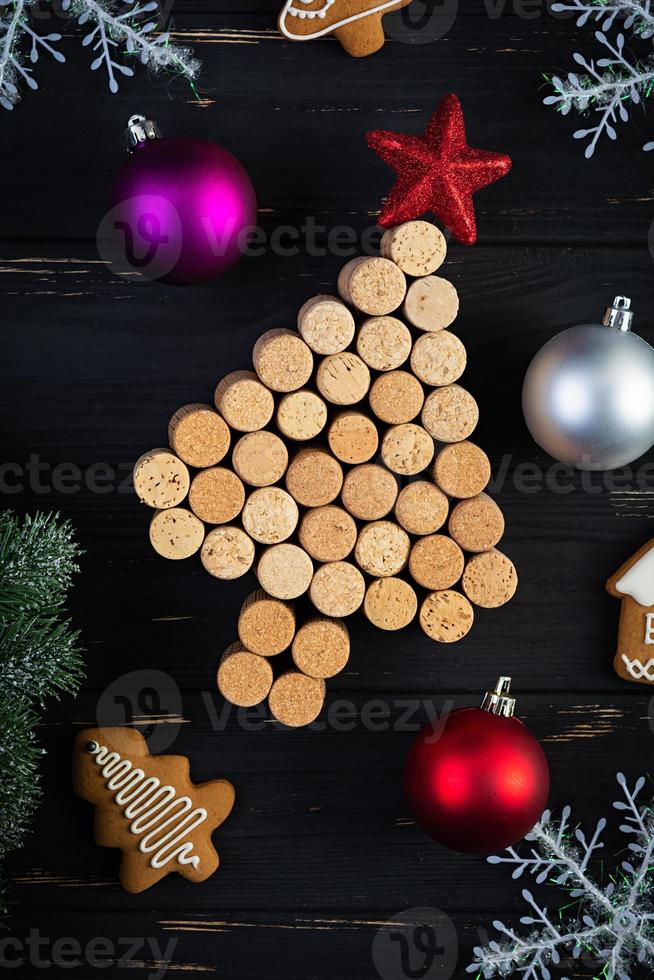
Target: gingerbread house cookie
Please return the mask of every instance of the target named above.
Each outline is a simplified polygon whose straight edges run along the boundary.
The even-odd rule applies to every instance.
[[[355,57],[362,57],[378,51],[384,45],[384,34],[381,22],[382,15],[408,4],[412,0],[287,0],[278,21],[280,31],[290,40],[304,41],[334,33],[347,53]]]
[[[654,685],[654,537],[626,561],[608,581],[606,587],[609,594],[622,600],[618,632],[617,648],[614,659],[614,669],[619,676],[629,681]]]

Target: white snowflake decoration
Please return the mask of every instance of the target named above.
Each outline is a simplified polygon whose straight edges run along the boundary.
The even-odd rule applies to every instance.
[[[574,139],[590,138],[585,150],[586,159],[592,157],[600,136],[605,135],[612,140],[617,139],[616,125],[629,119],[631,108],[642,103],[650,94],[654,86],[654,56],[650,55],[643,60],[630,60],[624,52],[625,36],[619,32],[613,44],[606,34],[618,20],[623,21],[623,27],[642,41],[654,37],[654,15],[650,8],[651,0],[570,0],[551,4],[553,13],[570,12],[577,14],[576,24],[583,27],[589,20],[600,24],[601,30],[595,31],[595,38],[608,54],[596,60],[588,59],[576,52],[572,57],[585,72],[569,72],[565,78],[554,76],[550,80],[555,93],[544,98],[545,105],[553,105],[564,115],[574,110],[582,114],[591,111],[597,115],[597,125],[574,131]],[[654,149],[654,141],[642,147],[646,150]]]
[[[614,808],[626,814],[620,830],[631,837],[628,848],[633,858],[621,862],[621,870],[606,884],[596,882],[587,870],[592,854],[604,846],[600,839],[607,819],[600,819],[589,840],[580,829],[573,830],[569,823],[571,807],[565,807],[558,822],[552,820],[550,811],[545,811],[540,821],[525,839],[536,843],[524,858],[511,846],[500,856],[488,857],[490,863],[512,865],[514,880],[527,872],[535,877],[536,884],[551,883],[566,888],[571,903],[577,907],[577,918],[566,921],[558,915],[555,923],[544,905],[539,904],[528,889],[523,889],[522,896],[530,908],[530,914],[521,918],[521,923],[533,928],[523,937],[500,921],[493,922],[495,929],[505,938],[474,949],[475,962],[467,967],[467,972],[486,978],[519,974],[526,980],[551,980],[550,966],[562,967],[563,957],[579,958],[582,954],[591,956],[596,963],[597,975],[606,980],[630,980],[632,964],[654,967],[654,903],[652,895],[652,881],[654,846],[654,814],[651,803],[637,804],[636,797],[646,783],[642,776],[630,791],[622,772],[616,777],[626,799],[614,802]]]
[[[63,0],[62,7],[78,25],[88,28],[81,43],[97,54],[91,64],[92,71],[105,67],[110,90],[113,94],[118,90],[117,74],[133,76],[133,68],[117,59],[119,55],[138,60],[156,73],[164,70],[185,76],[191,82],[197,77],[200,65],[189,49],[170,44],[170,34],[158,32],[159,5],[156,0]],[[65,61],[64,55],[54,46],[62,39],[59,33],[40,34],[33,25],[30,13],[39,0],[0,0],[0,106],[11,111],[19,100],[21,84],[33,89],[38,88],[31,65],[36,64],[42,54],[47,53],[60,63]]]

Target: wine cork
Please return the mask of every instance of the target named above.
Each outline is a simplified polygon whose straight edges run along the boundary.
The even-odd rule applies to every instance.
[[[320,392],[327,401],[337,405],[350,405],[361,401],[367,393],[370,386],[370,374],[368,366],[356,355],[348,351],[325,357],[318,366],[316,377],[316,383]]]
[[[387,259],[379,257],[360,257],[352,260],[343,267],[338,278],[338,290],[343,299],[365,313],[376,316],[390,314],[401,305],[406,293],[406,278],[397,265]]]
[[[401,490],[395,506],[395,518],[402,527],[411,534],[418,535],[426,535],[434,532],[441,528],[447,517],[449,506],[448,500],[445,494],[431,482],[423,480],[418,480],[410,483]]]
[[[182,407],[172,416],[168,427],[169,441],[173,450],[187,465],[199,468],[212,467],[223,459],[230,446],[230,431],[225,421],[210,405],[200,404],[190,404]]]
[[[299,518],[298,508],[292,497],[282,488],[269,486],[255,490],[248,498],[243,508],[242,519],[244,528],[255,541],[265,544],[274,544],[284,541],[295,531]]]
[[[306,389],[285,394],[278,405],[276,420],[278,427],[284,436],[292,440],[301,441],[313,439],[322,431],[327,421],[327,406],[319,395]]]
[[[285,445],[281,439],[273,433],[262,430],[244,434],[235,445],[232,456],[232,463],[237,474],[245,483],[258,487],[268,486],[277,482],[283,476],[288,464],[288,452]]]
[[[230,580],[238,578],[246,574],[252,566],[255,556],[255,547],[253,542],[245,532],[239,528],[232,526],[222,526],[213,530],[206,536],[201,551],[201,560],[206,570],[214,577],[225,580]]]
[[[408,423],[394,426],[387,431],[382,441],[381,452],[382,458],[386,466],[395,473],[408,476],[417,474],[426,468],[431,463],[434,453],[434,445],[432,437],[419,425],[412,423]]]
[[[192,480],[189,493],[189,504],[193,512],[202,520],[211,524],[222,524],[230,522],[241,512],[245,499],[245,491],[242,481],[231,469],[216,466],[199,472]]]
[[[448,525],[449,535],[466,551],[476,553],[490,550],[499,542],[504,532],[505,523],[502,512],[494,500],[484,492],[477,496],[457,503],[451,513]]]
[[[312,677],[325,679],[336,675],[347,665],[350,652],[350,644],[349,633],[344,623],[338,619],[317,617],[308,621],[298,631],[292,643],[292,657],[299,670]]]
[[[369,318],[363,322],[358,332],[356,346],[358,354],[369,367],[378,371],[386,371],[395,369],[405,362],[411,351],[412,338],[409,329],[397,317],[387,316]]]
[[[313,577],[313,564],[308,554],[301,548],[293,544],[283,543],[268,547],[261,556],[256,569],[257,578],[261,586],[267,593],[275,598],[286,600],[295,599],[307,591]]]
[[[323,355],[336,354],[346,349],[352,341],[355,331],[355,322],[350,310],[336,297],[328,295],[318,295],[305,302],[298,315],[298,330],[305,343],[316,353]]]
[[[411,353],[411,367],[415,375],[426,384],[433,386],[441,386],[455,382],[461,375],[465,369],[467,361],[466,349],[460,339],[449,331],[443,330],[435,333],[426,333],[417,339],[413,346]]]
[[[445,493],[452,497],[469,498],[480,494],[490,480],[491,471],[489,459],[483,450],[469,441],[465,441],[445,446],[438,455],[433,465],[433,478]]]
[[[396,477],[382,466],[375,464],[364,464],[355,467],[346,474],[343,484],[341,499],[348,512],[356,518],[366,521],[372,521],[385,517],[392,509],[398,496],[398,487]]]
[[[380,250],[382,256],[391,260],[407,275],[418,277],[430,275],[438,269],[445,259],[447,248],[445,239],[439,229],[425,221],[416,220],[404,223],[386,231],[381,239]]]
[[[258,338],[253,349],[253,363],[257,374],[264,385],[276,392],[290,392],[301,388],[308,382],[313,370],[313,356],[310,349],[296,332],[283,328],[268,330]]]
[[[383,520],[364,525],[359,533],[354,552],[355,560],[362,570],[375,577],[385,577],[397,575],[406,566],[411,546],[408,535],[402,528],[390,521]]]
[[[204,539],[205,531],[203,523],[190,511],[184,508],[176,507],[165,510],[157,511],[153,516],[150,523],[149,536],[152,547],[160,556],[173,560],[179,560],[187,558],[196,553],[201,546]]]
[[[320,507],[332,502],[339,495],[343,481],[343,473],[340,463],[324,450],[308,448],[300,451],[292,460],[286,474],[286,486],[288,491],[299,504],[308,507]]]
[[[457,317],[459,306],[459,301],[456,289],[449,281],[437,276],[428,276],[424,278],[415,280],[408,289],[403,309],[407,320],[418,329],[425,331],[438,331],[448,327]]]
[[[474,619],[473,607],[465,596],[454,590],[445,590],[430,593],[424,600],[420,609],[419,618],[421,628],[432,639],[441,643],[451,643],[456,642],[464,637],[472,627]]]
[[[429,394],[422,409],[421,423],[433,438],[441,442],[449,443],[462,441],[472,434],[479,419],[479,409],[474,397],[459,385],[453,384],[435,390]]]
[[[424,393],[420,382],[410,373],[400,370],[389,372],[381,375],[376,379],[371,388],[369,397],[370,405],[375,415],[384,422],[391,424],[399,424],[409,422],[419,414],[424,402]]]
[[[377,451],[379,438],[376,426],[373,421],[361,412],[353,411],[345,411],[337,415],[330,425],[328,432],[328,440],[331,451],[341,461],[351,465],[355,465],[366,462],[374,456]]]
[[[367,618],[372,624],[383,630],[392,631],[401,629],[409,624],[415,617],[417,610],[417,596],[410,584],[399,578],[392,577],[378,579],[371,583],[366,592],[364,603],[364,611]]]
[[[238,641],[228,647],[222,656],[217,673],[217,686],[223,697],[231,704],[241,707],[252,707],[262,702],[269,694],[273,681],[273,671],[269,661],[249,651]]]
[[[265,657],[277,655],[289,647],[293,639],[296,623],[293,606],[271,596],[259,588],[251,593],[245,600],[240,611],[238,621],[238,632],[241,643],[253,653]]]
[[[352,517],[344,510],[338,506],[330,505],[312,509],[306,512],[300,525],[298,536],[300,544],[313,559],[320,562],[340,561],[348,556],[354,547],[357,537],[357,527]]]
[[[189,472],[183,461],[166,449],[157,448],[141,456],[137,461],[133,470],[133,485],[139,500],[148,506],[160,510],[175,507],[183,501],[188,493],[190,482]]]
[[[365,593],[365,581],[362,574],[353,564],[343,561],[322,564],[314,574],[309,591],[310,599],[319,611],[327,616],[339,618],[351,615],[361,606]]]
[[[277,677],[272,686],[268,700],[268,704],[272,714],[277,721],[289,727],[301,727],[309,724],[317,718],[323,706],[325,694],[325,682],[314,678],[297,671],[289,671]]]
[[[459,581],[463,572],[465,561],[462,551],[458,544],[446,535],[438,534],[432,534],[418,539],[413,545],[409,559],[409,571],[414,580],[420,585],[431,590],[441,590],[448,589]]]
[[[229,374],[218,383],[214,396],[214,403],[226,422],[234,429],[241,432],[251,432],[264,428],[272,418],[274,410],[274,399],[272,394],[258,379],[253,371],[238,370]]]
[[[516,569],[510,559],[496,549],[474,555],[468,560],[462,579],[462,588],[468,598],[475,604],[484,608],[498,608],[510,600],[515,593],[518,582]]]

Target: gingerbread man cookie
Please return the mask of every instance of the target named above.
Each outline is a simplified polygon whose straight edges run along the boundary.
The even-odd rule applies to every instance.
[[[354,57],[362,57],[378,51],[384,45],[384,34],[380,19],[384,14],[408,4],[412,0],[287,0],[279,18],[279,29],[290,40],[304,41],[334,33],[347,53]]]
[[[211,834],[228,816],[234,804],[235,790],[228,781],[218,780],[197,784],[190,782],[188,758],[174,755],[150,756],[145,738],[138,732],[129,728],[95,728],[81,731],[75,739],[73,761],[73,784],[76,794],[95,805],[95,842],[101,846],[121,849],[120,882],[129,893],[141,893],[174,870],[193,882],[205,881],[219,866],[219,857],[212,844]]]

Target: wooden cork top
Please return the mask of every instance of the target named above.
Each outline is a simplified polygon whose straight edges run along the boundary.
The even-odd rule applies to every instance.
[[[414,475],[426,469],[432,461],[434,453],[434,445],[432,437],[420,426],[413,422],[394,426],[388,430],[382,441],[381,454],[385,465],[393,472],[407,476]]]
[[[417,480],[410,483],[401,490],[395,506],[395,517],[399,524],[412,535],[426,535],[434,532],[441,528],[447,517],[449,506],[448,498],[442,491],[431,482],[423,480]]]
[[[248,433],[241,437],[235,446],[232,455],[232,463],[237,474],[244,482],[253,486],[261,487],[271,485],[281,479],[285,472],[288,462],[288,452],[284,443],[277,435],[265,430]]]
[[[384,422],[390,424],[399,424],[409,422],[419,414],[422,408],[424,400],[424,393],[421,384],[412,374],[399,370],[382,373],[371,386],[369,399],[371,407],[376,416]]]
[[[308,507],[320,507],[332,502],[339,495],[343,481],[342,467],[336,459],[324,450],[309,448],[300,451],[291,461],[286,476],[286,486],[288,491],[299,504]]]
[[[299,518],[298,508],[292,497],[282,488],[270,486],[255,490],[248,498],[243,509],[242,518],[244,528],[255,541],[265,544],[275,544],[285,540],[295,531]]]
[[[351,562],[339,561],[321,565],[315,572],[310,588],[310,596],[311,600],[318,610],[327,616],[340,618],[350,615],[356,611],[362,604],[365,592],[365,581],[360,571]]]
[[[375,464],[363,464],[354,467],[346,474],[343,484],[341,499],[348,512],[356,518],[366,521],[372,521],[385,517],[392,509],[398,496],[398,487],[396,477],[382,466]]]
[[[332,422],[328,431],[328,440],[331,451],[338,459],[350,465],[354,465],[366,462],[374,456],[377,451],[379,439],[376,426],[373,421],[361,412],[353,411],[342,411]]]
[[[428,395],[422,411],[421,421],[425,429],[438,441],[449,443],[462,441],[468,438],[475,429],[479,419],[479,409],[474,397],[460,385],[452,384],[435,390]]]
[[[462,579],[462,586],[467,598],[477,605],[486,608],[497,608],[503,605],[513,597],[517,588],[518,580],[515,567],[509,558],[495,549],[474,555],[468,560]]]
[[[317,617],[310,620],[299,629],[293,641],[292,650],[293,660],[300,671],[312,677],[325,679],[336,675],[347,665],[350,652],[350,642],[348,629],[340,619]]]
[[[217,466],[198,472],[191,483],[189,494],[189,504],[194,513],[202,520],[211,524],[222,524],[230,522],[241,512],[245,499],[245,489],[239,477],[229,469]]]
[[[392,577],[378,579],[371,583],[366,592],[364,603],[364,612],[369,621],[378,628],[389,631],[393,631],[401,629],[408,625],[415,617],[417,610],[417,596],[410,584],[399,578]]]
[[[204,524],[190,511],[184,508],[177,507],[156,512],[151,519],[149,531],[150,542],[155,551],[163,557],[173,560],[179,560],[187,558],[196,553],[201,546],[205,535]]]
[[[316,384],[323,397],[333,404],[340,405],[350,405],[361,401],[367,393],[370,386],[370,373],[366,364],[356,354],[346,351],[341,353],[325,357],[318,366],[316,377]]]
[[[447,330],[443,330],[439,332],[427,333],[418,338],[414,343],[411,354],[411,367],[415,375],[426,384],[433,386],[447,385],[456,381],[465,370],[467,359],[466,349],[460,339],[454,334]]]
[[[232,704],[242,707],[250,707],[261,703],[268,695],[273,682],[273,672],[270,663],[265,659],[249,651],[238,641],[228,647],[221,659],[217,674],[217,686],[223,697]]]
[[[367,319],[363,322],[358,332],[356,344],[357,352],[364,362],[371,368],[378,371],[389,371],[397,368],[406,361],[411,351],[412,340],[410,331],[400,320],[392,316],[384,316]]]
[[[433,477],[444,492],[452,497],[469,498],[478,495],[488,484],[491,473],[490,462],[483,450],[469,441],[465,441],[445,446],[436,458],[433,469]]]
[[[404,305],[404,313],[408,321],[418,329],[425,331],[437,331],[448,327],[457,318],[459,307],[459,301],[455,287],[447,280],[437,276],[429,276],[415,280],[409,287]]]
[[[283,396],[278,406],[276,419],[278,427],[284,436],[295,441],[303,441],[313,439],[322,431],[327,421],[327,406],[321,397],[308,389],[302,389]]]
[[[303,387],[309,379],[313,370],[313,356],[309,347],[296,332],[282,328],[266,331],[256,342],[253,349],[253,361],[256,373],[264,384],[273,391],[282,392],[293,391]]]
[[[467,598],[455,590],[434,591],[426,597],[421,607],[419,617],[421,628],[431,639],[441,643],[451,643],[459,641],[467,634],[473,625],[474,617],[473,609]]]
[[[133,469],[133,485],[141,502],[155,509],[169,509],[182,503],[188,493],[190,482],[190,475],[185,463],[167,449],[157,448],[145,454],[138,459]]]
[[[177,456],[190,466],[201,468],[212,466],[221,461],[228,451],[230,444],[230,432],[227,424],[211,406],[197,403],[183,406],[171,418],[168,428],[170,445]]]
[[[308,554],[299,546],[288,543],[269,546],[260,557],[256,571],[257,577],[261,586],[269,595],[282,600],[288,600],[297,598],[308,590],[313,576],[313,564]]]
[[[343,509],[333,504],[308,510],[305,514],[300,525],[298,536],[301,545],[314,560],[321,562],[328,562],[342,560],[350,554],[356,542],[357,536],[357,527],[352,517]]]
[[[264,428],[272,418],[274,410],[274,399],[272,394],[258,379],[255,373],[251,371],[240,370],[229,374],[218,383],[214,397],[215,405],[225,420],[233,429],[243,432],[250,432]]]
[[[484,492],[477,496],[458,502],[452,511],[448,525],[449,535],[466,551],[476,553],[490,550],[499,542],[504,532],[505,524],[503,514],[496,502]]]
[[[413,545],[409,559],[409,570],[414,580],[420,585],[431,590],[443,590],[449,588],[459,581],[463,572],[465,562],[462,550],[457,543],[447,536],[439,534],[433,534],[418,539]]]
[[[244,646],[254,653],[264,657],[277,655],[288,648],[293,640],[296,622],[293,606],[269,595],[264,590],[258,589],[251,593],[243,603],[238,620],[238,629],[239,637]]]
[[[416,220],[404,223],[386,231],[381,240],[380,249],[382,255],[396,263],[403,272],[414,277],[430,275],[438,269],[445,259],[447,248],[445,239],[439,229],[425,221]]]
[[[318,295],[308,300],[302,307],[298,315],[298,329],[302,338],[313,351],[322,355],[328,355],[338,353],[346,349],[352,341],[355,331],[355,322],[350,310],[336,297],[328,295]]]
[[[338,290],[343,299],[365,313],[376,316],[390,314],[401,305],[406,293],[406,278],[396,264],[382,257],[360,257],[352,260],[343,267],[338,279]]]
[[[376,577],[396,576],[406,566],[411,545],[408,535],[402,528],[390,521],[383,520],[364,525],[359,532],[354,552],[356,562],[365,572]]]
[[[204,567],[214,577],[225,580],[237,579],[247,573],[254,563],[255,551],[254,543],[244,531],[234,526],[222,526],[213,530],[206,536],[201,551],[201,559]]]
[[[290,671],[278,677],[274,682],[268,698],[268,704],[273,717],[279,722],[289,727],[301,727],[309,724],[317,718],[323,706],[325,694],[325,685],[323,681],[308,676],[298,671]]]

